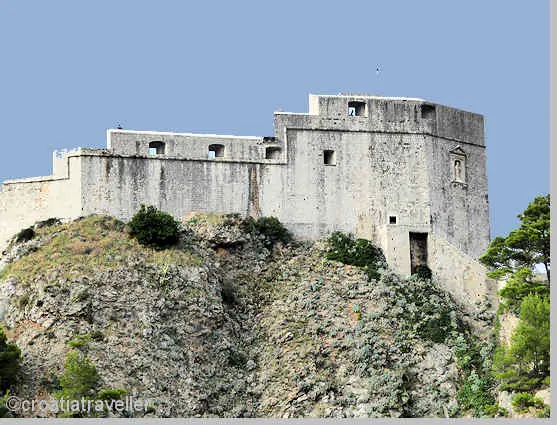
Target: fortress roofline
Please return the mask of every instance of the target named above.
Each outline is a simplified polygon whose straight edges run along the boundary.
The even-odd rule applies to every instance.
[[[137,134],[144,135],[148,135],[177,136],[188,136],[208,138],[220,138],[218,139],[227,138],[238,139],[247,140],[245,139],[254,140],[261,140],[263,136],[240,136],[236,135],[214,134],[196,133],[174,132],[152,131],[139,130],[123,129],[107,129],[107,136],[114,133]]]
[[[334,102],[334,99],[344,99],[350,101],[364,101],[369,100],[373,101],[398,102],[413,102],[424,105],[434,106],[438,106],[444,109],[472,114],[475,116],[482,117],[484,115],[464,109],[446,105],[425,99],[408,97],[393,97],[369,94],[345,93],[340,93],[336,95],[324,94],[319,94],[309,93],[310,111],[311,111],[312,102],[318,102],[318,99],[329,99]],[[314,106],[315,109],[318,106]]]
[[[357,98],[376,99],[385,100],[412,101],[421,102],[434,103],[435,102],[430,102],[420,98],[400,97],[393,97],[378,95],[367,94],[349,93],[340,93],[337,95],[328,95],[316,94],[310,93],[310,96],[324,97],[347,98]]]

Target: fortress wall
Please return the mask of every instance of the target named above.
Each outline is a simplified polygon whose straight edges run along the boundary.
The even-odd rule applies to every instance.
[[[53,152],[53,160],[52,175],[55,177],[60,178],[64,178],[68,176],[69,169],[68,168],[68,161],[66,157],[58,157],[55,150],[55,152]]]
[[[298,128],[319,130],[324,129],[357,132],[380,132],[403,133],[432,133],[434,129],[433,121],[424,122],[421,120],[417,121],[400,119],[394,115],[386,117],[383,110],[374,109],[370,111],[372,117],[358,116],[347,116],[345,112],[327,116],[317,116],[305,114],[296,114],[275,112],[275,135],[279,137],[283,132],[282,128]],[[346,108],[347,103],[345,102],[341,105]]]
[[[247,137],[194,134],[185,134],[132,131],[126,130],[109,130],[107,134],[107,146],[115,154],[149,156],[149,143],[155,141],[165,142],[165,155],[172,157],[177,157],[197,159],[207,159],[209,144],[222,144],[225,148],[225,158],[240,160],[256,160],[265,158],[265,146],[262,137]]]
[[[348,116],[348,107],[350,102],[360,102],[365,104],[365,112],[363,117],[368,119],[375,130],[387,131],[391,126],[395,126],[398,131],[423,131],[427,129],[431,131],[430,120],[422,120],[421,107],[424,101],[410,99],[382,98],[384,99],[362,97],[355,95],[346,97],[326,96],[319,96],[317,101],[318,107],[314,109],[317,115],[324,117],[344,117],[349,120],[360,119],[360,116]]]
[[[76,148],[71,150],[65,149],[59,150],[55,150],[52,155],[52,177],[61,179],[68,178],[70,174],[70,162],[68,158],[78,156],[83,152],[89,151],[91,149],[83,148]]]
[[[287,129],[288,164],[286,168],[264,170],[261,198],[262,211],[266,215],[275,215],[299,237],[316,238],[335,230],[341,230],[374,240],[382,246],[391,263],[409,263],[409,250],[401,250],[397,257],[393,251],[402,237],[408,246],[408,230],[415,231],[429,227],[429,206],[427,171],[419,165],[425,161],[424,136],[411,134],[394,134],[324,130],[303,130]],[[323,150],[335,150],[336,165],[324,165]],[[396,216],[397,224],[389,225],[389,216]],[[393,227],[387,237],[385,226]]]
[[[306,161],[305,156],[298,157],[300,146],[311,146],[311,132],[318,134],[326,128],[330,134],[348,132],[354,137],[359,133],[371,134],[371,140],[382,140],[387,142],[369,146],[374,153],[368,163],[350,159],[351,166],[362,171],[360,175],[340,177],[352,185],[350,189],[359,194],[362,205],[368,204],[370,209],[360,208],[357,213],[346,211],[345,217],[358,216],[357,226],[346,217],[344,224],[349,231],[354,231],[359,235],[373,238],[391,246],[386,252],[392,264],[400,264],[403,270],[408,264],[409,232],[423,232],[441,234],[465,252],[477,258],[484,252],[489,242],[489,225],[483,127],[483,116],[439,105],[427,104],[420,100],[363,98],[359,97],[310,96],[310,111],[312,115],[275,113],[276,137],[283,137],[288,132],[290,142],[296,143],[289,147],[289,161]],[[449,151],[462,146],[465,158],[466,185],[453,183],[453,156]],[[364,116],[347,116],[348,101],[363,101],[367,106]],[[299,233],[315,236],[323,233],[307,222]],[[353,199],[342,199],[342,207],[354,210]],[[308,131],[308,136],[298,143],[294,135],[299,131]],[[297,175],[293,178],[279,180],[288,187],[294,180],[299,186],[300,180]],[[320,218],[331,227],[336,218],[321,214]],[[359,181],[363,178],[369,182],[367,187],[355,186],[351,181]],[[390,215],[397,215],[397,226],[391,226],[387,220]],[[313,196],[314,205],[323,205],[322,196]],[[302,208],[290,207],[299,216],[304,214]],[[305,177],[304,188],[316,185]],[[349,144],[341,149],[351,149],[355,145]],[[310,170],[301,170],[289,173],[306,173]],[[294,195],[289,194],[285,197],[291,201]],[[405,156],[404,150],[409,150],[411,155]],[[436,135],[441,134],[449,138],[441,138]],[[419,198],[422,202],[412,202]]]
[[[310,118],[318,116],[322,118],[341,118],[348,122],[368,121],[367,129],[371,131],[400,132],[411,132],[424,133],[475,144],[484,145],[483,117],[477,114],[437,104],[434,105],[419,99],[377,98],[356,96],[316,96],[310,95]],[[363,102],[366,106],[365,116],[348,116],[348,103],[354,101]],[[421,108],[429,106],[433,108],[430,115]]]
[[[409,233],[427,233],[427,252],[428,264],[440,282],[444,282],[463,305],[478,300],[492,290],[481,265],[472,259],[483,253],[489,242],[489,224],[483,128],[483,118],[475,114],[414,99],[361,97],[310,96],[310,114],[275,113],[275,138],[222,136],[115,130],[108,130],[106,151],[82,149],[53,160],[53,177],[6,182],[0,193],[0,241],[38,220],[54,217],[71,218],[101,212],[128,221],[143,204],[153,205],[180,218],[192,211],[278,217],[298,238],[319,238],[337,229],[373,240],[381,246],[391,267],[403,275],[410,274],[410,250],[420,257],[423,253],[424,236]],[[352,101],[365,102],[365,112],[359,116],[348,116],[348,103]],[[225,145],[224,158],[208,159],[208,149],[211,144]],[[149,142],[164,142],[164,153],[149,155]],[[264,159],[267,146],[280,147],[282,151],[271,159]],[[456,182],[455,157],[463,161],[461,180]],[[332,151],[330,160],[326,164],[324,151]]]
[[[429,238],[428,245],[428,249],[430,253],[430,268],[432,269],[434,277],[441,285],[454,296],[457,302],[467,310],[470,311],[474,309],[474,303],[483,301],[486,297],[492,305],[496,307],[498,302],[497,291],[497,282],[491,279],[486,278],[486,271],[485,267],[442,238],[433,235]]]
[[[481,115],[453,108],[447,106],[435,105],[437,118],[437,128],[436,135],[443,138],[453,139],[482,146],[485,146],[483,116]]]
[[[472,257],[477,258],[484,253],[490,242],[488,188],[487,184],[485,148],[480,146],[460,143],[445,139],[428,137],[427,145],[427,169],[429,170],[432,231],[436,234],[445,238],[451,243]],[[450,153],[457,145],[461,147],[465,155],[465,167],[462,171],[464,178],[464,183],[455,182],[454,157]]]
[[[257,180],[259,164],[243,163],[239,162],[164,160],[153,158],[135,158],[100,156],[91,156],[83,157],[84,164],[82,176],[83,186],[83,201],[84,214],[101,213],[109,214],[124,220],[129,220],[139,209],[142,203],[154,206],[177,217],[182,217],[192,211],[223,213],[255,214],[258,209],[258,185]],[[256,183],[250,186],[250,181]]]
[[[4,247],[7,240],[24,228],[30,226],[36,222],[53,217],[65,219],[73,219],[81,216],[81,210],[79,202],[81,197],[79,180],[81,163],[79,157],[70,157],[65,159],[69,166],[69,177],[61,178],[51,176],[7,181],[3,184],[0,194],[0,247]]]

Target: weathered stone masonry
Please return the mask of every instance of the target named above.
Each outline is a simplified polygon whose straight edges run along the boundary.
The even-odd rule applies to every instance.
[[[374,240],[383,249],[391,268],[408,276],[419,263],[427,263],[436,275],[461,302],[469,304],[491,293],[491,282],[485,280],[483,267],[475,261],[487,248],[490,237],[483,116],[417,99],[351,95],[309,95],[309,114],[275,112],[275,133],[273,137],[246,137],[135,131],[116,129],[107,130],[107,149],[81,149],[54,155],[53,176],[5,181],[0,192],[0,246],[22,228],[49,217],[71,219],[94,213],[104,213],[126,220],[130,219],[142,203],[153,205],[180,218],[194,211],[277,217],[298,237],[317,238],[338,229]]]

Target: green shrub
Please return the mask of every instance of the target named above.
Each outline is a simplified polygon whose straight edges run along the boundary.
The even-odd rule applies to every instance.
[[[290,233],[276,217],[269,216],[271,217],[260,217],[256,220],[249,216],[242,224],[243,229],[253,233],[255,232],[265,236],[265,245],[271,246],[278,242],[284,243],[285,244],[291,242],[292,236]]]
[[[539,418],[549,418],[550,416],[550,406],[546,404],[543,407],[543,409],[538,410],[536,414],[536,417]]]
[[[519,413],[523,413],[528,411],[530,407],[544,410],[546,405],[541,397],[535,397],[529,393],[525,392],[520,392],[511,399],[511,403],[515,411]]]
[[[445,341],[446,338],[452,330],[452,322],[449,310],[441,310],[436,316],[430,319],[422,325],[418,327],[417,332],[422,338],[430,340],[437,343],[441,343]]]
[[[35,230],[31,227],[22,230],[17,234],[16,239],[16,243],[20,243],[29,241],[33,239],[36,235]]]
[[[104,389],[98,392],[97,399],[98,400],[108,401],[115,400],[121,400],[127,393],[126,389],[120,388],[118,389]]]
[[[83,335],[78,335],[72,340],[67,342],[67,345],[72,348],[82,349],[87,347],[90,339],[90,335],[89,334],[85,334]]]
[[[64,367],[64,371],[60,378],[60,383],[61,389],[56,395],[57,398],[62,398],[74,400],[78,400],[83,397],[88,398],[92,398],[96,395],[100,378],[95,366],[91,363],[89,359],[85,357],[81,357],[77,352],[72,351],[67,355]]]
[[[504,408],[499,406],[498,403],[493,403],[495,404],[489,405],[484,407],[484,416],[487,417],[491,418],[498,417],[508,417],[508,414],[507,409]]]
[[[502,391],[521,392],[530,391],[538,387],[544,380],[538,376],[529,376],[529,366],[525,359],[517,355],[509,349],[502,347],[498,347],[495,351],[493,358],[493,362],[492,371],[494,378],[498,380]]]
[[[454,353],[458,368],[466,372],[476,369],[481,369],[483,360],[480,344],[477,338],[468,334],[465,336],[461,335],[456,338],[454,348]]]
[[[494,354],[492,368],[494,377],[500,382],[501,390],[526,392],[531,391],[543,385],[549,384],[550,339],[549,330],[549,301],[537,295],[528,295],[522,301],[520,311],[520,320],[511,337],[510,347],[498,347]]]
[[[455,338],[449,341],[453,343],[454,356],[460,373],[465,376],[459,388],[456,398],[459,404],[459,410],[463,411],[471,409],[474,417],[498,417],[506,415],[505,409],[499,407],[496,402],[493,391],[495,383],[491,374],[491,362],[493,345],[480,339],[472,334],[468,333],[459,335]]]
[[[461,409],[473,409],[473,413],[474,417],[487,416],[493,414],[493,406],[496,402],[491,390],[491,384],[487,378],[478,376],[475,371],[472,371],[466,379],[456,395],[457,400]]]
[[[533,366],[530,372],[536,376],[543,378],[549,374],[550,346],[550,308],[549,301],[536,295],[529,295],[521,302],[520,315],[520,320],[511,337],[511,344],[510,351],[515,357],[520,358],[527,363]]]
[[[426,265],[425,264],[421,264],[417,266],[416,266],[414,275],[418,278],[424,280],[430,280],[432,277],[432,272],[430,268]]]
[[[363,269],[370,280],[375,280],[379,279],[380,275],[378,271],[379,267],[385,267],[386,261],[381,249],[375,246],[371,241],[360,238],[355,240],[352,234],[345,234],[336,230],[330,236],[327,241],[328,246],[325,255],[328,260],[338,261],[347,264],[357,266]]]
[[[338,231],[334,231],[329,237],[327,241],[328,247],[326,254],[326,258],[330,260],[337,261],[347,264],[352,264],[353,259],[354,255],[353,251],[354,249],[354,239],[352,235],[348,235]]]
[[[534,407],[538,404],[541,399],[535,400],[534,396],[528,393],[521,392],[515,395],[511,400],[511,404],[516,412],[520,413],[524,413],[528,411],[530,407]],[[541,402],[541,407],[543,407],[543,399]]]
[[[10,390],[7,390],[5,394],[2,396],[0,396],[0,418],[13,418],[13,415],[9,409],[5,405],[7,400],[10,396]]]
[[[129,223],[130,231],[130,235],[136,238],[140,244],[158,249],[163,249],[177,243],[179,237],[180,225],[172,216],[157,209],[153,206],[149,206],[141,205],[141,209],[137,212]]]
[[[498,292],[502,300],[501,306],[506,309],[517,315],[519,314],[521,302],[527,295],[538,295],[543,298],[549,297],[549,285],[545,282],[535,280],[532,271],[527,268],[522,268],[515,273],[507,282],[503,288]]]
[[[50,218],[36,223],[35,225],[37,229],[39,229],[45,227],[50,227],[55,225],[59,225],[61,224],[61,220],[57,218]]]
[[[463,328],[463,324],[457,314],[458,307],[448,293],[442,290],[436,282],[431,280],[424,280],[413,277],[402,280],[391,286],[392,294],[388,298],[392,304],[404,308],[404,320],[398,326],[405,329],[413,334],[415,333],[424,339],[436,342],[443,342],[456,331]],[[384,274],[381,281],[386,284],[390,279],[389,274]]]
[[[277,218],[272,216],[270,217],[261,217],[256,220],[255,225],[257,229],[261,234],[265,235],[268,239],[274,243],[277,242],[287,243],[291,241],[292,237],[288,231]]]
[[[0,326],[0,396],[12,385],[16,382],[16,379],[21,367],[21,350],[14,344],[7,343],[7,338],[2,328]]]

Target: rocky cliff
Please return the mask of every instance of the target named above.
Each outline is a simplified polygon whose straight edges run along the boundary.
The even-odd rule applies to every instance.
[[[178,247],[160,251],[143,247],[128,235],[124,224],[110,217],[92,216],[64,224],[52,222],[36,226],[28,241],[14,242],[4,254],[0,266],[0,322],[9,338],[21,348],[24,357],[19,380],[11,393],[22,399],[51,399],[60,391],[64,362],[70,351],[90,360],[100,375],[92,394],[102,389],[124,389],[129,397],[149,403],[147,409],[105,414],[130,416],[193,417],[395,417],[456,416],[468,413],[455,397],[464,378],[454,349],[474,338],[465,322],[473,320],[488,327],[492,316],[484,307],[473,318],[465,318],[447,293],[428,280],[404,279],[383,268],[378,280],[370,280],[361,269],[323,259],[324,241],[295,241],[287,245],[274,244],[263,234],[247,230],[241,219],[231,216],[195,215],[186,220]],[[16,416],[54,416],[52,412],[34,412],[18,410]]]

